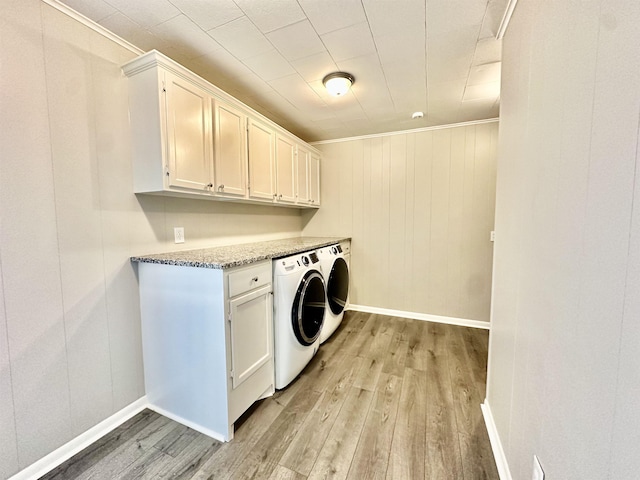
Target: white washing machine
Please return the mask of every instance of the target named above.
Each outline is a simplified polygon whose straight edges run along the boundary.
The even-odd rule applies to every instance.
[[[320,337],[320,343],[324,343],[331,336],[341,323],[348,300],[349,290],[349,267],[346,260],[342,246],[340,244],[336,244],[321,248],[317,251],[325,281],[326,287],[326,304],[324,323]]]
[[[296,378],[317,352],[320,342],[320,334],[325,313],[326,297],[325,283],[321,272],[319,259],[315,251],[311,251],[280,259],[273,260],[274,302],[274,336],[275,388],[282,389]]]

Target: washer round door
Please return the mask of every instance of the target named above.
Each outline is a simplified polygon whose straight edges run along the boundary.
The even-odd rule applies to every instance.
[[[345,309],[349,291],[349,271],[345,258],[339,257],[334,262],[327,283],[327,296],[330,309],[334,315],[339,315]]]
[[[292,314],[292,323],[293,331],[298,341],[303,345],[308,346],[314,343],[320,334],[324,317],[326,300],[325,287],[324,281],[322,275],[317,270],[311,270],[304,275],[297,290],[293,305]]]

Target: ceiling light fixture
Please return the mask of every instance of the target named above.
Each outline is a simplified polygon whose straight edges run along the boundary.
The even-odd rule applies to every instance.
[[[333,96],[341,96],[347,93],[355,81],[354,75],[344,72],[333,72],[324,77],[322,81],[329,94]]]

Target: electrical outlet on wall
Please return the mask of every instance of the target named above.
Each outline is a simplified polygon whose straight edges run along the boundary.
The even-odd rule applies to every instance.
[[[185,242],[184,229],[183,227],[174,227],[174,236],[175,242],[176,244]]]
[[[533,469],[533,473],[532,480],[544,480],[544,472],[539,461],[538,456],[534,455]]]

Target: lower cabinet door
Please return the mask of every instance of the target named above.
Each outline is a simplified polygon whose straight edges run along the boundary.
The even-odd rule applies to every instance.
[[[272,307],[271,284],[264,287],[230,300],[229,310],[230,316],[231,369],[232,388],[236,388],[273,357]]]

